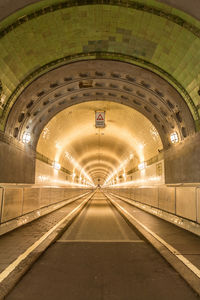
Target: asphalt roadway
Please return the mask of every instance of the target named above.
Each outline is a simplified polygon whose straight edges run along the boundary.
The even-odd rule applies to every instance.
[[[47,249],[6,298],[9,300],[15,300],[19,299],[28,300],[44,299],[69,300],[166,300],[172,299],[191,300],[199,298],[187,284],[179,275],[160,255],[149,243],[145,241],[139,233],[130,226],[109,202],[101,192],[96,192],[86,207],[61,237],[51,246]]]

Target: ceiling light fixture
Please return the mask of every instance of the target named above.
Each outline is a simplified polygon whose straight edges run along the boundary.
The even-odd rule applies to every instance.
[[[173,132],[170,136],[170,139],[173,144],[178,143],[179,142],[179,138],[177,132]]]
[[[55,170],[60,170],[61,168],[61,166],[58,162],[54,161],[52,165]]]
[[[141,162],[138,166],[139,171],[140,170],[144,170],[146,168],[147,164],[146,162]]]
[[[24,132],[23,134],[22,141],[23,143],[28,144],[31,140],[31,134],[28,132]]]

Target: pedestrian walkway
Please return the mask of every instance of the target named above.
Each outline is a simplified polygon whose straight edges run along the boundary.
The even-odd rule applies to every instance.
[[[128,300],[132,299],[137,300],[167,300],[171,299],[182,300],[195,300],[199,298],[195,293],[179,275],[143,237],[140,233],[127,223],[120,214],[101,192],[96,192],[81,212],[70,226],[55,243],[52,244],[25,275],[16,286],[8,295],[5,299],[12,300],[41,300],[45,299],[52,300],[94,300]]]
[[[48,232],[55,226],[65,217],[75,210],[85,199],[89,199],[90,196],[86,195],[84,197],[67,204],[61,208],[51,213],[33,221],[4,235],[0,237],[0,299],[5,293],[4,289],[9,290],[8,286],[9,286],[11,281],[16,280],[12,278],[9,278],[12,269],[16,269],[15,272],[23,273],[22,269],[26,270],[30,263],[30,262],[22,267],[17,268],[16,260],[21,259],[23,264],[23,254],[35,244]],[[41,249],[36,248],[35,254],[38,256]],[[49,243],[54,239],[51,236]],[[53,237],[57,234],[52,232]],[[46,247],[48,246],[48,242],[46,242]],[[14,277],[19,276],[16,273]],[[32,257],[34,255],[31,253]],[[7,283],[9,280],[9,284]]]
[[[116,195],[113,193],[109,193],[110,199],[115,201],[116,204],[126,213],[130,216],[130,220],[132,219],[134,223],[139,225],[139,227],[143,229],[159,242],[161,242],[162,247],[167,249],[186,266],[189,272],[186,276],[192,278],[188,278],[191,285],[195,280],[195,286],[197,286],[197,290],[200,291],[200,237],[186,230],[164,220],[141,209],[136,207],[130,199]]]

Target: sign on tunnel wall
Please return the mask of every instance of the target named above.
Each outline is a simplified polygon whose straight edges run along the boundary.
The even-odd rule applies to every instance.
[[[95,114],[95,124],[96,128],[104,128],[105,126],[105,111],[96,111]]]

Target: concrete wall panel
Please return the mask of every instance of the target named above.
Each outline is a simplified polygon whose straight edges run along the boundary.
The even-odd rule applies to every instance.
[[[191,220],[196,221],[196,188],[194,187],[177,187],[176,190],[176,214],[183,217]]]
[[[158,207],[158,192],[157,188],[142,188],[144,189],[140,189],[142,194],[141,198],[141,202],[155,207]]]
[[[40,208],[40,188],[24,188],[24,192],[23,209],[23,214],[25,214],[38,209]]]
[[[135,192],[134,194],[135,189],[131,189],[130,198],[130,199],[134,199],[134,198]]]
[[[200,223],[200,188],[182,186],[184,187],[175,187],[161,186],[159,187],[151,187],[153,188],[148,187],[132,188],[125,189],[112,188],[108,189],[108,192],[112,192],[117,195],[137,201],[143,204],[145,204],[184,218],[193,221]],[[129,197],[126,196],[129,195]]]
[[[139,189],[135,189],[134,198],[135,201],[137,201],[141,202],[142,200],[142,189],[138,188]]]
[[[78,188],[79,189],[73,189],[67,188],[69,189],[64,189],[64,199],[69,199],[69,198],[77,196],[83,193],[83,190]],[[85,193],[89,191],[88,190],[84,190]]]
[[[84,189],[78,188],[78,189],[47,187],[43,187],[37,186],[35,187],[26,185],[26,186],[13,187],[6,185],[0,188],[0,201],[3,197],[2,206],[2,210],[0,222],[2,223],[22,216],[23,215],[36,211],[41,208],[46,207],[52,204],[60,202],[77,196],[84,193],[91,191],[91,189]]]
[[[165,163],[165,172],[166,184],[170,183],[174,184],[175,183],[198,183],[200,178],[200,157],[199,153],[200,145],[200,132],[194,136],[184,141],[173,147],[164,153]]]
[[[61,189],[57,188],[53,188],[51,192],[51,197],[50,202],[51,204],[54,203],[64,200],[64,193],[62,187]]]
[[[159,188],[158,190],[159,206],[157,206],[161,209],[171,213],[175,213],[175,187],[161,187],[163,188]]]
[[[70,197],[70,195],[74,194],[73,190],[72,192],[68,187],[66,190],[65,188],[64,195],[64,199],[69,199]],[[77,191],[77,193],[78,193],[78,192]]]
[[[5,222],[9,220],[17,217],[22,215],[23,197],[23,189],[21,188],[5,188],[4,194],[4,198],[2,212],[2,222]]]
[[[35,161],[33,153],[28,149],[26,151],[16,147],[16,146],[12,144],[8,144],[1,141],[0,142],[0,164],[1,168],[0,177],[0,182],[3,183],[34,183],[35,177]]]
[[[48,205],[51,203],[51,189],[49,188],[42,188],[40,194],[40,208]]]

